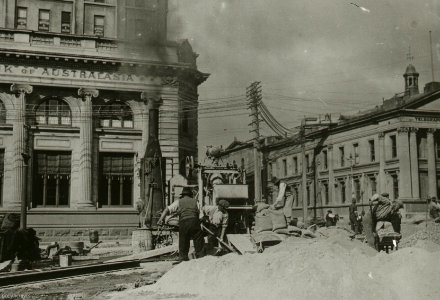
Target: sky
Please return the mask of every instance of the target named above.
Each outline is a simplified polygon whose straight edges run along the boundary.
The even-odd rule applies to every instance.
[[[246,87],[253,81],[262,81],[263,101],[278,121],[286,127],[292,128],[299,125],[303,116],[315,116],[330,112],[335,120],[339,114],[349,114],[377,105],[396,94],[404,91],[403,74],[408,64],[412,63],[420,74],[419,89],[432,80],[430,54],[429,31],[432,31],[434,77],[440,82],[440,0],[419,1],[409,0],[361,0],[354,2],[337,0],[169,0],[169,39],[188,39],[198,56],[198,70],[212,74],[199,88],[199,159],[208,145],[227,147],[236,138],[242,141],[251,139],[248,126],[250,119],[245,100]],[[269,136],[274,133],[263,122],[260,135]],[[409,52],[412,59],[407,59]]]

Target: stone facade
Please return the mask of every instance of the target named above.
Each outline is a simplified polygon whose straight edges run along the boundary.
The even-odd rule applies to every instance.
[[[267,175],[267,195],[270,203],[277,193],[270,180],[274,176],[283,179],[289,185],[287,196],[293,198],[295,216],[302,216],[303,202],[308,206],[309,216],[321,216],[328,208],[342,215],[347,215],[351,199],[355,197],[359,205],[367,205],[370,197],[375,193],[389,192],[391,198],[403,200],[407,213],[425,212],[427,197],[440,196],[440,83],[434,82],[427,84],[423,93],[418,93],[417,79],[418,74],[411,64],[405,74],[405,93],[384,101],[382,106],[351,116],[341,116],[339,120],[329,127],[319,122],[305,132],[304,136],[296,135],[262,147],[264,167]],[[234,153],[235,159],[240,160],[239,156],[245,157],[250,150],[243,146]],[[224,157],[231,157],[232,148]]]
[[[120,0],[91,1],[77,0],[70,1],[0,0],[0,8],[5,13],[0,15],[0,151],[3,158],[0,213],[18,212],[24,197],[28,207],[28,224],[47,236],[49,232],[64,232],[74,235],[98,228],[112,232],[127,232],[139,225],[135,205],[141,198],[140,165],[148,140],[148,99],[162,99],[159,114],[159,140],[165,161],[164,170],[167,180],[179,172],[187,156],[197,157],[197,88],[209,75],[197,70],[196,55],[187,41],[176,42],[166,40],[167,0],[148,0],[142,1]]]

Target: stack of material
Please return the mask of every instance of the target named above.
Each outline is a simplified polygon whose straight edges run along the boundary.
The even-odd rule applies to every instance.
[[[329,238],[309,239],[297,239],[291,238],[261,254],[243,255],[227,255],[220,257],[208,257],[180,264],[163,276],[155,285],[131,291],[115,294],[113,299],[177,299],[185,296],[194,299],[364,299],[433,299],[440,294],[440,286],[438,282],[438,272],[440,268],[439,251],[429,252],[422,247],[402,249],[391,254],[379,253],[364,244],[347,239],[347,235],[340,231],[327,231]]]
[[[259,204],[256,211],[255,222],[255,228],[254,232],[259,233],[264,232],[268,232],[272,231],[279,234],[301,236],[301,230],[296,227],[288,225],[283,209],[276,209],[266,204]]]

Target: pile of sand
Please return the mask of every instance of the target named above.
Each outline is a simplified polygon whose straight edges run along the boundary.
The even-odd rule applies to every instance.
[[[412,234],[408,236],[404,235],[400,243],[400,248],[407,247],[411,247],[417,244],[418,241],[423,240],[432,242],[440,245],[440,224],[429,221],[431,222],[421,224],[417,226],[419,230]]]
[[[290,298],[303,299],[434,299],[440,294],[439,276],[440,264],[439,251],[430,252],[423,248],[428,247],[432,250],[432,245],[403,249],[391,254],[379,253],[358,241],[350,241],[342,230],[326,231],[328,238],[310,239],[290,238],[278,245],[270,248],[261,254],[243,255],[230,254],[222,257],[208,257],[179,264],[163,276],[155,285],[113,295],[115,299],[141,299],[147,297],[151,299],[172,299],[184,297],[203,299],[286,299]]]

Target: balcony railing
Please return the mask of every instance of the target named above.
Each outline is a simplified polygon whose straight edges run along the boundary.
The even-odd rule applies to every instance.
[[[86,56],[94,56],[98,55],[109,59],[120,58],[125,59],[128,55],[130,59],[143,60],[155,60],[164,58],[157,56],[157,51],[148,51],[149,47],[154,48],[156,46],[143,44],[135,41],[128,41],[119,39],[80,35],[46,32],[36,32],[28,30],[23,30],[0,28],[0,48],[7,51],[9,49],[15,51],[18,49],[22,51],[38,51],[60,55],[68,55],[81,53]],[[169,63],[178,63],[178,56],[169,51],[166,58]]]

